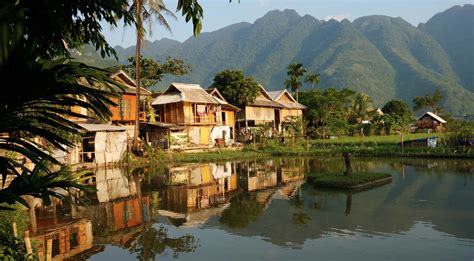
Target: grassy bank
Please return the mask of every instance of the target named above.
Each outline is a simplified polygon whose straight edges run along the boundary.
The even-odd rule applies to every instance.
[[[367,187],[380,185],[391,181],[391,175],[384,173],[359,173],[355,172],[350,176],[346,176],[341,173],[319,173],[316,175],[308,177],[308,181],[312,184],[318,187],[330,188],[341,189],[358,189]]]
[[[458,148],[448,147],[439,143],[438,148],[408,148],[406,147],[402,150],[398,144],[400,137],[395,135],[390,136],[370,136],[365,138],[362,145],[360,137],[344,137],[336,139],[324,140],[297,140],[289,141],[285,144],[281,144],[278,140],[266,140],[263,144],[247,145],[239,149],[224,149],[217,151],[206,151],[189,153],[185,152],[167,152],[160,150],[149,149],[145,154],[145,158],[140,158],[132,157],[127,161],[131,165],[136,165],[141,166],[150,164],[160,164],[174,162],[192,162],[223,161],[253,159],[272,156],[339,156],[344,152],[349,152],[351,155],[361,157],[417,157],[430,158],[434,157],[445,158],[474,158],[473,154],[469,149],[459,150]],[[416,139],[437,136],[434,134],[410,134],[405,136],[405,140]]]

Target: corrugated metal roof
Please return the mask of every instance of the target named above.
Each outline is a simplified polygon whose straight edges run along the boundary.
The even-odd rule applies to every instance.
[[[284,90],[278,90],[274,91],[269,91],[267,92],[273,100],[276,100],[274,101],[278,100],[278,98],[286,91]]]
[[[112,125],[104,124],[96,124],[82,123],[78,123],[78,125],[85,129],[89,132],[108,131],[126,131],[128,128],[121,126]]]
[[[282,108],[284,107],[280,104],[274,101],[270,100],[256,100],[249,106],[260,107],[269,107],[278,108]]]
[[[175,124],[160,122],[156,122],[152,123],[148,122],[147,125],[155,126],[167,129],[174,130],[182,130],[186,128],[184,126],[180,126]]]
[[[281,90],[271,91],[267,92],[272,99],[280,104],[285,108],[290,109],[306,109],[306,106],[303,105],[297,102],[289,92],[285,89],[286,90]],[[288,97],[294,102],[280,101],[278,100],[285,94],[289,96]]]
[[[216,104],[220,103],[211,95],[203,89],[200,85],[196,84],[175,83],[171,83],[167,90],[160,96],[158,96],[152,104],[156,105],[179,102],[190,102],[197,103]]]
[[[434,113],[432,112],[426,112],[423,116],[418,119],[422,119],[425,115],[428,115],[435,119],[441,123],[445,124],[446,123],[448,122]]]

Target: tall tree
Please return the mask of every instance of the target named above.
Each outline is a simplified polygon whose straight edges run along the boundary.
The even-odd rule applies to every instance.
[[[320,80],[320,74],[316,73],[307,73],[304,80],[306,83],[310,83],[311,84],[311,88],[314,88],[314,84],[315,85],[319,84]]]
[[[153,20],[156,19],[160,25],[161,25],[170,32],[171,29],[163,14],[164,14],[176,19],[176,16],[169,10],[166,7],[162,0],[134,0],[129,9],[129,13],[133,14],[135,18],[136,32],[136,41],[135,64],[135,80],[137,88],[136,89],[136,114],[133,144],[134,151],[138,148],[139,124],[139,112],[140,104],[141,74],[141,64],[140,60],[141,56],[141,47],[143,39],[145,35],[145,30],[144,25],[147,24],[149,29],[149,33],[151,33]]]
[[[393,114],[398,115],[407,120],[408,121],[410,121],[412,117],[412,112],[410,108],[406,102],[394,99],[389,101],[383,106],[382,111],[383,113],[388,114]]]
[[[414,111],[418,111],[424,108],[429,108],[435,114],[441,111],[440,102],[442,101],[443,97],[439,89],[436,89],[433,95],[429,95],[419,96],[413,98],[414,108],[413,106]]]
[[[292,63],[294,64],[290,64],[287,68],[288,69],[287,74],[290,77],[284,81],[287,88],[291,88],[292,91],[295,92],[296,96],[296,100],[298,101],[298,92],[302,85],[301,81],[301,77],[303,77],[306,72],[306,70],[303,65],[304,64],[298,63]]]
[[[254,102],[255,99],[258,94],[260,87],[258,83],[251,77],[245,78],[244,73],[240,70],[224,70],[216,75],[212,84],[211,87],[216,88],[220,91],[226,100],[232,104],[241,107],[245,106]]]

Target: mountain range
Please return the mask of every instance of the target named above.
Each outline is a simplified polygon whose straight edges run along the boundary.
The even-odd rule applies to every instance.
[[[163,60],[167,55],[183,59],[187,63],[193,64],[193,71],[184,77],[168,77],[155,88],[161,89],[166,87],[170,81],[198,83],[204,86],[209,86],[215,74],[224,69],[242,69],[246,75],[253,77],[269,90],[282,89],[288,63],[301,62],[310,71],[321,73],[321,83],[314,88],[345,87],[373,96],[375,106],[381,106],[387,101],[394,98],[404,100],[410,103],[413,97],[433,93],[435,89],[440,89],[444,97],[442,104],[445,110],[456,116],[474,114],[474,5],[467,4],[463,6],[456,6],[435,15],[428,21],[415,27],[401,18],[377,15],[362,17],[353,21],[319,20],[309,15],[300,16],[295,10],[271,11],[251,24],[244,22],[231,25],[216,31],[203,33],[197,37],[192,37],[182,43],[177,41],[166,39],[145,43],[142,54],[147,57]],[[85,49],[78,58],[86,62],[100,66],[112,65],[118,63],[111,59],[98,59],[94,49],[90,47]],[[134,55],[135,47],[124,48],[115,46],[120,63],[127,63],[127,58]],[[302,89],[312,88],[307,83]]]

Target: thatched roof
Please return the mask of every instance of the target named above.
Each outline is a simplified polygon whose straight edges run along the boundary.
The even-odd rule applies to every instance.
[[[219,105],[220,103],[211,95],[203,89],[200,85],[196,84],[175,83],[171,83],[171,84],[162,95],[158,96],[153,102],[152,105],[159,105],[180,102],[188,102],[197,103],[214,104]]]
[[[296,101],[290,93],[285,89],[283,90],[269,91],[268,93],[272,99],[282,105],[284,108],[289,109],[300,109],[302,110],[307,108],[303,105]],[[288,102],[290,101],[279,100],[285,95],[289,99],[292,101]]]

